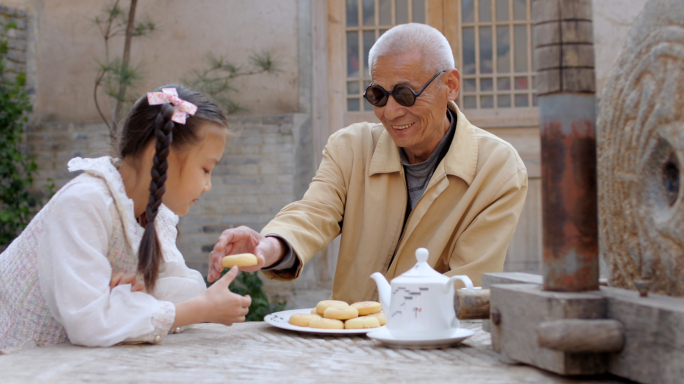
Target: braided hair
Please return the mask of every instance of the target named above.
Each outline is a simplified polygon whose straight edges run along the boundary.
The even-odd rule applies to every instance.
[[[180,98],[197,106],[197,112],[192,116],[187,116],[185,124],[176,124],[171,119],[175,108],[170,104],[150,105],[146,96],[141,97],[133,106],[121,132],[118,148],[118,156],[123,159],[128,156],[139,158],[151,141],[155,140],[155,153],[153,161],[149,200],[140,224],[145,228],[138,252],[138,273],[143,276],[148,292],[153,292],[163,257],[154,222],[166,190],[165,183],[167,178],[168,164],[167,160],[171,147],[178,150],[199,140],[197,132],[202,123],[211,123],[227,128],[227,120],[218,106],[196,91],[182,85],[172,84],[154,89],[155,93],[163,88],[175,88]]]

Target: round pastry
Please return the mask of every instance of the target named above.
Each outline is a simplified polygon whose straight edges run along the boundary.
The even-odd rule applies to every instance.
[[[358,311],[356,308],[349,306],[331,306],[326,308],[324,312],[324,316],[325,318],[342,320],[346,320],[358,317],[359,315]]]
[[[258,264],[258,260],[256,256],[250,253],[245,253],[223,257],[222,262],[222,266],[225,268],[232,268],[233,266],[244,267],[253,266]]]
[[[375,328],[380,327],[380,324],[378,318],[370,316],[362,316],[364,317],[359,317],[351,319],[345,321],[345,329],[356,329]]]
[[[384,312],[379,312],[374,314],[363,316],[366,317],[373,317],[377,318],[381,326],[386,324],[387,322]]]
[[[319,315],[319,318],[320,316],[317,311],[316,308],[312,308],[311,312],[310,313],[315,315]]]
[[[315,319],[310,322],[309,327],[313,328],[326,329],[344,329],[344,323],[340,320],[331,319],[323,318],[318,318],[320,319]]]
[[[323,316],[326,308],[330,306],[348,306],[348,303],[344,302],[345,301],[331,300],[323,300],[318,303],[316,307],[316,310],[320,316]]]
[[[299,313],[291,315],[288,322],[293,325],[304,327],[308,327],[311,321],[316,319],[320,319],[321,317],[315,314],[306,314]]]
[[[382,308],[380,303],[373,301],[366,301],[362,302],[352,303],[351,306],[356,308],[359,312],[359,316],[363,316],[380,312]]]

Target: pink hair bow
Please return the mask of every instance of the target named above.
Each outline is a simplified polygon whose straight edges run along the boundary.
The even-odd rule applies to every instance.
[[[174,107],[174,113],[171,118],[172,121],[182,124],[185,124],[187,117],[196,113],[197,106],[189,102],[180,99],[175,88],[163,88],[161,92],[147,92],[148,103],[151,105],[157,105],[167,103],[171,103]]]

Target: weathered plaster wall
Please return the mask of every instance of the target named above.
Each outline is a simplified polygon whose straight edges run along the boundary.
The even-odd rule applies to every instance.
[[[149,17],[159,28],[148,37],[134,39],[131,52],[132,64],[139,64],[145,76],[138,93],[166,83],[178,81],[192,70],[206,67],[206,54],[224,55],[235,64],[249,64],[249,56],[267,49],[280,59],[282,72],[275,75],[261,74],[238,79],[234,86],[241,91],[235,98],[253,114],[289,113],[298,111],[298,53],[297,0],[254,0],[250,1],[228,0],[148,0],[139,2],[136,17],[137,21]],[[36,61],[38,86],[34,121],[69,122],[90,122],[99,120],[93,101],[93,85],[96,73],[96,61],[104,59],[104,45],[99,30],[92,20],[101,10],[105,2],[86,0],[2,0],[0,3],[9,3],[35,11],[38,34]],[[110,55],[120,56],[123,49],[123,37],[116,37],[111,42]],[[130,2],[121,0],[121,5],[127,8]]]

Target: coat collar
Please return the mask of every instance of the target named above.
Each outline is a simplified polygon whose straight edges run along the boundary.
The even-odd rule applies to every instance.
[[[456,116],[457,120],[456,131],[452,142],[443,162],[444,166],[444,172],[448,175],[456,176],[462,178],[469,186],[475,178],[477,163],[478,145],[474,127],[470,123],[453,101],[449,101],[448,107]],[[402,172],[403,169],[400,158],[399,149],[396,145],[387,131],[383,129],[377,143],[369,168],[369,176],[381,173],[387,173]]]

